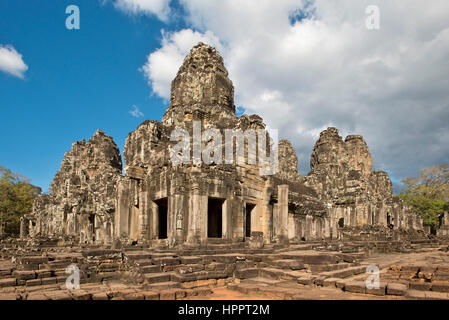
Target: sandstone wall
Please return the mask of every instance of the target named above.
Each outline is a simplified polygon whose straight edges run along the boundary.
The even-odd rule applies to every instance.
[[[362,136],[356,135],[350,135],[344,140],[340,137],[336,128],[329,128],[322,132],[313,150],[310,163],[311,171],[305,178],[305,183],[316,190],[321,200],[329,207],[331,231],[333,237],[338,237],[339,229],[346,227],[357,227],[367,225],[378,225],[393,229],[422,230],[422,219],[403,203],[393,194],[391,182],[386,172],[380,171],[372,171],[372,159],[367,145]]]
[[[99,130],[87,141],[74,142],[70,151],[66,153],[61,163],[61,167],[53,179],[49,195],[41,195],[35,202],[33,207],[31,232],[36,236],[48,236],[71,237],[82,243],[110,243],[112,238],[114,219],[114,213],[116,209],[116,185],[121,174],[122,166],[120,152],[113,139]]]

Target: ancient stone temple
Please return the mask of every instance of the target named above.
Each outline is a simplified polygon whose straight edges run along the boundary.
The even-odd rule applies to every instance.
[[[276,146],[262,119],[256,115],[238,117],[235,113],[234,89],[221,57],[215,49],[199,42],[188,54],[172,83],[170,103],[161,121],[146,120],[128,135],[123,152],[124,166],[123,174],[120,153],[112,138],[98,130],[89,141],[75,142],[65,156],[52,184],[50,194],[40,196],[34,203],[33,212],[23,218],[23,236],[60,238],[88,244],[110,244],[114,240],[157,246],[194,245],[241,242],[280,243],[284,244],[310,240],[337,239],[359,227],[377,226],[383,230],[416,231],[422,230],[422,220],[393,195],[391,182],[385,172],[372,171],[372,160],[367,145],[361,136],[347,136],[344,142],[334,127],[322,132],[313,150],[310,163],[311,171],[306,177],[301,177],[297,169],[298,159],[290,142],[282,139]],[[184,137],[190,138],[183,144],[182,153],[178,147]],[[249,142],[258,140],[256,149]],[[229,146],[231,153],[225,153]]]

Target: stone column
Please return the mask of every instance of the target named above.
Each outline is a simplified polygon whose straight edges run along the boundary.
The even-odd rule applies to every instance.
[[[184,215],[185,208],[184,204],[185,196],[183,195],[176,194],[171,197],[171,205],[173,213],[173,224],[174,234],[176,241],[177,244],[184,242],[184,228],[185,230]]]
[[[223,204],[222,209],[222,238],[224,239],[228,239],[228,240],[232,239],[232,222],[231,218],[232,208],[232,200],[228,199],[226,199]]]
[[[27,229],[26,222],[27,220],[23,217],[25,216],[21,216],[20,219],[20,238],[25,238],[27,235]]]
[[[151,201],[150,204],[151,208],[150,221],[150,234],[149,236],[151,240],[159,239],[158,238],[158,228],[159,230],[158,219],[159,209],[157,204],[155,202]]]
[[[199,183],[193,183],[192,188],[192,192],[190,196],[189,207],[188,221],[187,240],[190,243],[199,243],[201,238],[200,213],[201,215],[201,200],[199,192]]]
[[[231,211],[230,213],[231,217],[232,231],[232,240],[240,242],[245,240],[245,233],[244,227],[245,229],[244,221],[245,209],[244,202],[240,199],[232,198],[227,200],[230,204]]]
[[[272,185],[270,180],[267,180],[263,192],[263,197],[261,202],[260,202],[262,221],[261,220],[262,226],[262,230],[264,239],[263,240],[265,244],[271,243],[272,234],[271,236],[272,230],[272,219],[273,209],[271,204],[270,206],[270,202],[272,191]]]
[[[139,193],[139,200],[140,205],[139,216],[139,241],[144,241],[149,240],[149,217],[148,196],[148,192],[144,191]]]
[[[276,225],[277,235],[277,239],[278,243],[288,243],[288,199],[289,185],[279,185],[278,188],[278,208],[277,212],[278,216],[276,220],[277,226]]]
[[[129,184],[125,181],[118,181],[118,188],[117,210],[115,216],[115,237],[119,238],[123,236],[129,236],[129,214],[130,210],[129,201]]]

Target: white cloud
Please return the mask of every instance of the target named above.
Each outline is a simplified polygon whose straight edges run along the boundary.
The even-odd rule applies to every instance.
[[[113,3],[115,7],[129,14],[135,14],[156,15],[159,19],[163,21],[167,21],[170,13],[170,8],[169,6],[170,0],[117,0]]]
[[[139,109],[136,105],[132,105],[134,106],[131,106],[131,110],[128,112],[134,117],[139,118],[144,116],[144,115]]]
[[[339,128],[342,135],[355,133],[364,135],[373,155],[375,168],[388,169],[393,179],[413,175],[419,168],[449,161],[449,144],[441,142],[441,137],[448,136],[449,108],[449,3],[444,0],[433,0],[432,5],[420,0],[401,1],[379,0],[375,3],[380,9],[380,30],[367,30],[365,26],[365,9],[372,1],[343,0],[336,2],[326,0],[306,1],[289,0],[279,1],[262,0],[257,2],[230,0],[224,1],[180,0],[187,13],[186,20],[194,31],[188,29],[164,34],[160,49],[150,53],[143,69],[154,92],[164,98],[169,98],[170,83],[189,48],[203,37],[218,45],[235,87],[236,105],[243,106],[247,111],[260,114],[271,126],[280,128],[280,137],[290,139],[298,152],[301,172],[306,173],[312,148],[318,131],[331,124]],[[294,15],[312,18],[291,20]]]
[[[22,58],[22,54],[18,53],[13,46],[9,45],[4,46],[0,44],[0,71],[8,73],[14,76],[22,79],[24,78],[24,74],[28,68],[28,66],[24,62]]]

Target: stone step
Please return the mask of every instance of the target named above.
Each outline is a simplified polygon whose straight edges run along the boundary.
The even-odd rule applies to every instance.
[[[261,268],[263,269],[259,269],[259,276],[278,280],[290,280],[297,279],[301,277],[303,277],[308,274],[304,271],[294,270],[288,270],[273,268]]]
[[[321,277],[322,275],[325,279],[328,278],[346,278],[355,275],[361,274],[366,272],[366,266],[355,266],[357,267],[352,267],[339,270],[323,272],[320,273]]]
[[[152,265],[153,265],[153,263],[152,259],[136,259],[138,260],[134,260],[133,263],[138,266],[141,267]]]
[[[180,288],[181,286],[182,285],[178,282],[172,281],[164,281],[166,282],[162,282],[147,284],[144,285],[145,290],[161,290],[173,288]]]
[[[140,268],[140,269],[143,274],[156,273],[160,273],[162,270],[160,265],[146,265]]]
[[[320,265],[311,265],[310,268],[312,272],[324,272],[331,271],[340,270],[352,267],[359,266],[359,264],[357,263],[353,263],[341,262],[336,264]]]
[[[259,269],[255,268],[245,268],[241,269],[235,270],[234,275],[236,278],[243,279],[254,278],[259,276]]]
[[[154,273],[144,274],[144,278],[146,283],[152,283],[167,282],[171,280],[171,273],[165,272],[161,272],[163,273]]]
[[[133,260],[131,261],[146,259],[150,259],[152,258],[152,254],[148,252],[144,251],[137,251],[133,252],[127,252],[124,254],[126,259]]]
[[[283,260],[288,259],[292,259],[300,262],[306,264],[333,264],[338,263],[341,259],[334,253],[325,253],[309,252],[306,251],[302,252],[288,252],[281,255]]]
[[[154,257],[152,260],[155,265],[165,266],[168,265],[176,265],[180,264],[180,260],[179,258],[171,257]]]
[[[181,256],[179,257],[181,264],[197,264],[202,262],[203,260],[203,258],[199,256]]]
[[[227,272],[221,271],[202,271],[198,272],[195,272],[183,274],[173,273],[171,276],[171,281],[180,282],[190,282],[199,280],[218,279],[226,278],[230,276]]]
[[[237,261],[244,261],[246,260],[246,256],[245,254],[237,253],[229,253],[227,254],[220,254],[204,255],[202,256],[204,264],[205,263],[217,262],[220,263],[234,263]]]
[[[302,261],[287,259],[280,259],[282,260],[277,260],[270,262],[266,263],[269,265],[275,268],[284,269],[294,270],[298,270],[305,269],[304,263],[300,262]]]
[[[16,285],[16,278],[3,278],[5,279],[0,279],[0,288],[14,286]]]

